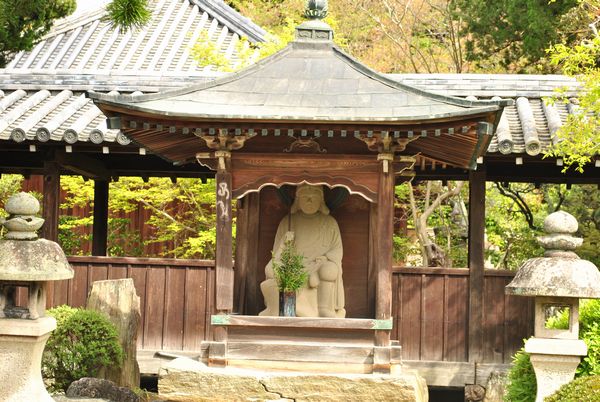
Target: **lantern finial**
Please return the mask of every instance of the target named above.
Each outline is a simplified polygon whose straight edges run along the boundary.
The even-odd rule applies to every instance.
[[[309,19],[323,19],[327,16],[328,12],[328,0],[307,0],[306,3],[305,17]]]

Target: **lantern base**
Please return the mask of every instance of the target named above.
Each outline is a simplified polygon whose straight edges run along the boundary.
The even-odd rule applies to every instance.
[[[3,363],[0,367],[0,400],[8,402],[36,401],[49,402],[54,401],[45,389],[41,375],[41,362],[43,350],[51,331],[56,328],[56,320],[51,317],[43,317],[36,320],[10,319],[0,319],[0,356]]]
[[[543,402],[546,397],[551,395],[555,392],[563,385],[573,380],[575,373],[577,367],[581,360],[581,356],[587,355],[587,347],[584,341],[580,340],[532,338],[525,343],[525,352],[530,353],[530,359],[536,375],[537,385],[537,389],[536,402]]]

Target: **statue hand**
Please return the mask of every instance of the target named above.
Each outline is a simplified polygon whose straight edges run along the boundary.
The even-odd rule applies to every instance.
[[[289,231],[285,233],[283,241],[285,243],[289,242],[294,241],[294,233],[293,231]]]
[[[320,256],[315,258],[315,263],[316,261],[317,265],[321,265],[329,260],[328,259],[326,256]]]

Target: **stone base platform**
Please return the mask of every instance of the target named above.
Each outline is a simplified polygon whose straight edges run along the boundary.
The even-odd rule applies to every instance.
[[[160,398],[171,401],[332,401],[405,401],[428,402],[427,386],[424,379],[415,373],[407,372],[396,375],[304,373],[300,372],[280,372],[242,369],[230,367],[224,368],[209,367],[205,364],[188,358],[177,358],[160,370],[158,387]]]

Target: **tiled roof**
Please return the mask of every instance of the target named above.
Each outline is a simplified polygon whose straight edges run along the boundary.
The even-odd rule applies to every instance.
[[[142,96],[120,96],[108,94],[90,94],[99,103],[106,103],[158,115],[167,115],[172,118],[251,119],[286,121],[304,121],[367,122],[380,121],[391,122],[430,121],[499,111],[504,103],[498,100],[477,101],[437,95],[399,83],[366,68],[333,45],[331,41],[309,42],[298,40],[293,42],[287,48],[247,69],[215,81],[157,94],[150,94]]]
[[[505,108],[493,139],[488,149],[489,153],[538,155],[550,146],[556,140],[554,134],[566,119],[567,115],[577,109],[576,100],[572,98],[569,104],[557,102],[553,105],[545,105],[543,98],[554,96],[557,88],[566,88],[566,96],[576,96],[578,84],[574,78],[558,75],[520,75],[498,74],[391,74],[389,77],[400,82],[441,94],[476,99],[491,99],[498,97],[515,99],[514,104]]]
[[[235,60],[236,46],[241,35],[253,41],[262,41],[265,33],[262,29],[236,12],[219,0],[156,0],[151,2],[152,8],[152,17],[149,23],[140,30],[130,30],[126,32],[113,28],[105,17],[107,12],[103,8],[71,19],[67,18],[30,51],[18,53],[7,66],[6,72],[17,70],[22,73],[26,70],[34,72],[55,73],[71,73],[104,74],[117,71],[123,74],[129,72],[142,73],[147,71],[164,73],[175,72],[195,75],[214,69],[210,66],[202,68],[190,57],[190,48],[204,32],[209,36],[226,56]]]

